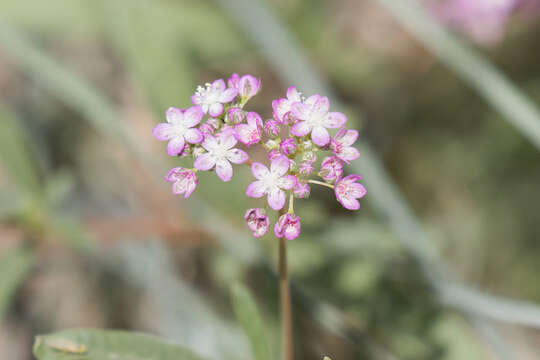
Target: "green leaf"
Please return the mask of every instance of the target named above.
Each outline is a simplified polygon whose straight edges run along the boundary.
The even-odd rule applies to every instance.
[[[26,275],[30,269],[32,264],[32,257],[29,250],[22,248],[16,248],[4,254],[4,255],[0,260],[0,319],[2,319],[6,313],[13,297],[17,289],[24,280]]]
[[[258,311],[257,306],[254,300],[247,289],[242,284],[234,284],[231,289],[231,294],[235,313],[245,332],[249,339],[255,360],[270,360],[270,354],[266,336],[264,331],[262,319]]]
[[[171,343],[153,336],[134,332],[106,330],[83,329],[58,332],[53,334],[36,336],[33,351],[38,360],[133,360],[196,360],[201,359],[189,351]]]

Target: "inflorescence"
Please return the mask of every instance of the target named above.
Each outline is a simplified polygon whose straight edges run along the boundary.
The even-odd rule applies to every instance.
[[[265,121],[256,112],[244,111],[244,105],[261,89],[261,81],[253,76],[233,74],[226,84],[222,79],[198,87],[191,99],[195,106],[185,109],[171,107],[166,112],[166,123],[159,123],[153,130],[154,137],[161,141],[168,141],[167,152],[170,156],[192,156],[194,160],[193,168],[175,167],[166,174],[165,180],[172,183],[173,194],[183,194],[187,199],[198,185],[197,172],[214,170],[222,181],[229,182],[233,174],[232,164],[249,164],[255,180],[246,188],[246,196],[253,198],[267,197],[268,206],[281,214],[274,227],[274,233],[279,238],[294,239],[300,235],[300,219],[294,212],[294,198],[302,199],[309,197],[311,184],[321,185],[333,189],[337,200],[345,209],[354,210],[361,208],[358,200],[366,194],[365,188],[359,182],[361,175],[344,175],[343,166],[360,157],[358,150],[352,146],[358,137],[358,131],[345,128],[346,116],[339,112],[329,112],[329,98],[316,94],[306,98],[294,87],[288,88],[286,97],[272,101],[272,118]],[[247,209],[244,219],[256,238],[266,234],[271,223],[264,208]],[[267,153],[269,165],[251,161],[246,149],[259,144]],[[339,129],[332,138],[328,129]],[[326,155],[318,166],[317,158]],[[288,211],[283,211],[288,198]]]

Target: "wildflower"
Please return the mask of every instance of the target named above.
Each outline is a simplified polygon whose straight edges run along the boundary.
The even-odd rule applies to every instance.
[[[329,128],[339,128],[346,122],[346,118],[344,114],[337,112],[329,112],[329,101],[327,97],[323,97],[317,94],[310,97],[303,103],[299,102],[292,104],[291,109],[291,113],[296,119],[301,120],[294,124],[291,130],[292,134],[300,137],[305,136],[311,133],[311,138],[316,145],[320,147],[328,144],[330,140],[330,136],[327,130]]]
[[[267,200],[270,207],[275,210],[279,210],[282,209],[285,203],[285,194],[283,189],[288,190],[292,189],[295,185],[298,179],[293,175],[285,175],[289,169],[289,159],[285,156],[280,156],[271,161],[270,171],[264,164],[256,162],[252,164],[251,168],[253,174],[257,180],[251,183],[246,190],[246,195],[255,198],[259,198],[264,195],[268,195]]]
[[[333,181],[339,178],[343,175],[343,165],[340,159],[335,156],[331,156],[325,158],[321,164],[321,169],[319,174],[324,180],[329,181]]]
[[[284,124],[289,123],[291,119],[290,115],[291,109],[292,104],[298,102],[302,102],[301,92],[300,94],[294,86],[290,86],[287,91],[287,98],[283,98],[273,101],[272,105],[274,117],[277,121]]]
[[[240,77],[238,74],[234,73],[228,81],[228,86],[236,89],[244,102],[245,102],[258,93],[259,89],[260,91],[261,84],[260,80],[251,75],[247,74]]]
[[[296,151],[296,144],[295,139],[291,138],[286,138],[288,139],[283,140],[280,145],[280,150],[283,154],[287,155],[291,155],[295,153]]]
[[[258,238],[264,236],[267,232],[270,224],[269,219],[264,209],[260,208],[253,208],[247,210],[244,217],[247,226],[252,232],[254,237]]]
[[[202,132],[194,127],[199,124],[203,116],[203,110],[198,106],[194,106],[186,110],[173,107],[169,108],[166,112],[166,117],[167,123],[161,123],[155,126],[152,131],[155,138],[161,141],[169,141],[167,147],[167,153],[171,156],[175,156],[181,153],[184,148],[186,141],[193,144],[199,143],[203,140],[203,136]]]
[[[246,116],[247,120],[247,124],[239,124],[235,126],[236,136],[237,140],[248,146],[258,143],[261,139],[261,129],[263,125],[261,117],[257,113],[253,112],[248,112]]]
[[[211,83],[205,84],[205,87],[199,86],[196,91],[196,93],[190,98],[195,105],[200,105],[204,113],[208,113],[211,117],[216,117],[221,115],[224,108],[223,104],[230,102],[237,96],[238,90],[234,88],[226,88],[225,82],[221,78]]]
[[[227,113],[226,118],[226,122],[232,124],[239,124],[243,122],[245,118],[245,113],[241,108],[235,107],[233,107],[226,111],[228,112]]]
[[[297,182],[297,183],[293,189],[293,193],[296,198],[302,198],[300,199],[307,198],[310,194],[310,188],[308,184],[304,182]]]
[[[184,198],[188,198],[195,189],[198,183],[198,179],[197,178],[194,170],[181,167],[177,167],[170,169],[164,179],[168,182],[173,182],[172,189],[173,194],[184,194]]]
[[[278,136],[280,132],[280,123],[276,120],[272,119],[268,119],[264,125],[264,128],[266,133],[269,137],[273,138]]]
[[[195,168],[199,170],[206,171],[211,169],[215,166],[218,177],[225,182],[230,181],[233,174],[233,170],[230,163],[241,164],[248,160],[248,154],[240,149],[232,148],[236,145],[237,141],[234,136],[234,132],[230,130],[224,130],[216,137],[207,134],[201,146],[208,151],[208,152],[197,157],[194,163]]]
[[[286,213],[279,218],[274,227],[274,232],[276,237],[280,238],[284,237],[288,240],[292,240],[298,237],[300,233],[301,224],[300,223],[300,218],[295,214],[290,213]]]
[[[358,210],[360,207],[360,202],[356,199],[362,198],[367,192],[363,185],[355,182],[363,177],[360,175],[349,175],[344,178],[337,181],[334,189],[337,200],[347,209],[352,210]]]
[[[330,148],[337,157],[342,160],[348,164],[353,160],[357,159],[360,155],[359,151],[355,148],[351,146],[355,141],[358,137],[358,132],[355,130],[349,130],[345,128],[341,128],[335,135],[332,139],[330,143]]]

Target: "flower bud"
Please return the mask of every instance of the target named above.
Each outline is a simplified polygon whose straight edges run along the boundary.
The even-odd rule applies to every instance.
[[[266,121],[264,128],[266,133],[269,137],[274,138],[278,136],[280,132],[280,123],[274,119],[270,119]]]
[[[296,151],[296,143],[294,139],[292,138],[288,138],[284,140],[283,140],[280,145],[280,150],[283,154],[287,155],[291,155],[295,153]]]
[[[292,240],[298,237],[300,233],[301,224],[300,223],[300,218],[295,214],[288,213],[281,216],[276,223],[274,227],[274,232],[276,237],[280,238],[284,237],[288,240]]]
[[[310,188],[308,184],[304,182],[297,182],[297,183],[293,189],[293,193],[296,198],[301,198],[301,199],[309,197],[310,193]]]
[[[335,156],[331,156],[324,159],[321,165],[321,169],[319,174],[322,178],[327,181],[334,181],[342,177],[343,173],[343,165],[341,161]]]
[[[165,177],[165,181],[173,183],[172,188],[173,194],[184,194],[184,198],[188,198],[195,189],[198,183],[198,180],[193,170],[180,167],[170,169]]]
[[[226,123],[234,125],[239,124],[243,122],[245,118],[245,112],[240,108],[236,107],[232,107],[227,111],[226,118]]]
[[[254,237],[260,238],[267,233],[269,226],[269,220],[264,209],[260,208],[253,208],[247,210],[244,218],[246,222],[247,227],[252,231]]]

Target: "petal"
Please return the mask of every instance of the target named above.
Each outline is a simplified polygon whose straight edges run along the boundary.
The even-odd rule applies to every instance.
[[[248,160],[249,156],[248,155],[245,151],[238,149],[229,149],[227,153],[227,159],[231,162],[237,164],[241,164]]]
[[[171,124],[167,123],[160,123],[153,128],[152,133],[155,138],[160,141],[162,141],[169,140],[173,135],[173,130]]]
[[[247,187],[246,192],[246,196],[254,198],[258,198],[262,197],[265,193],[266,187],[265,187],[263,182],[261,181],[254,181]]]
[[[353,183],[361,179],[362,179],[362,175],[356,174],[352,174],[347,176],[341,180],[342,182]]]
[[[284,175],[289,169],[290,163],[289,159],[286,156],[282,155],[272,160],[270,168],[271,169],[271,173],[280,176]]]
[[[206,134],[206,136],[204,136],[204,140],[202,143],[202,147],[208,151],[211,151],[217,148],[218,147],[218,143],[217,139],[213,136],[209,134]]]
[[[297,183],[297,177],[293,175],[287,175],[285,176],[280,178],[278,182],[278,186],[283,189],[288,190],[292,189]]]
[[[359,134],[358,131],[354,130],[346,130],[342,136],[338,140],[342,145],[347,146],[351,146],[357,139]]]
[[[240,124],[235,126],[235,129],[236,139],[246,145],[250,143],[250,140],[251,128],[249,125],[245,124]]]
[[[200,105],[202,102],[202,98],[199,94],[195,94],[191,96],[191,100],[193,104],[198,105]]]
[[[221,146],[225,149],[231,149],[237,143],[237,139],[235,137],[235,133],[234,129],[230,128],[226,129],[224,129],[219,135],[219,139]]]
[[[197,184],[197,181],[190,181],[187,185],[185,195],[184,193],[184,198],[189,198],[189,197],[193,192],[196,188]]]
[[[217,79],[219,80],[215,80],[211,85],[212,89],[221,90],[223,90],[222,91],[226,89],[226,85],[223,79]]]
[[[215,117],[220,116],[223,111],[223,106],[221,103],[217,102],[212,104],[209,107],[208,112],[210,116]]]
[[[222,103],[227,103],[232,101],[238,94],[238,90],[234,88],[229,88],[226,90],[220,95],[219,100]]]
[[[283,232],[284,236],[287,240],[292,240],[296,239],[299,236],[300,232],[300,222],[294,224],[288,224],[290,225],[286,226]]]
[[[261,128],[263,127],[263,123],[262,119],[258,113],[254,112],[248,112],[246,116],[247,120],[247,122],[251,127],[256,128]]]
[[[190,143],[195,144],[197,144],[203,141],[204,137],[203,133],[198,129],[194,128],[189,128],[184,135],[185,140]]]
[[[172,184],[172,193],[176,195],[184,193],[186,190],[186,183],[183,181],[177,181]]]
[[[175,156],[181,153],[185,145],[185,141],[183,136],[179,136],[172,138],[167,145],[167,153],[171,156]]]
[[[215,159],[213,156],[208,153],[206,153],[197,157],[194,163],[194,167],[199,170],[204,171],[210,170],[216,164]]]
[[[353,197],[357,198],[361,198],[365,196],[367,192],[367,191],[363,185],[358,183],[355,183],[350,185],[350,192]]]
[[[276,211],[282,209],[285,204],[285,194],[282,190],[277,187],[274,187],[268,194],[267,200],[270,207]]]
[[[352,147],[345,147],[341,149],[341,151],[337,154],[336,154],[339,158],[348,163],[351,161],[356,160],[360,155],[359,151],[356,148]]]
[[[314,143],[318,146],[324,146],[328,144],[330,140],[330,137],[328,132],[325,128],[321,126],[318,126],[313,128],[311,135],[311,137]]]
[[[240,95],[246,97],[251,97],[253,96],[259,91],[260,87],[260,80],[259,80],[253,76],[248,74],[246,74],[240,79],[239,86]]]
[[[341,197],[337,199],[342,205],[345,208],[351,210],[358,210],[360,207],[360,203],[355,198],[351,197]]]
[[[328,97],[324,96],[322,96],[314,103],[313,110],[314,112],[321,113],[328,113],[329,109],[329,101]]]
[[[287,97],[289,101],[294,102],[300,102],[301,100],[301,96],[300,94],[294,86],[290,86],[287,90]]]
[[[310,109],[318,102],[321,97],[318,93],[307,98],[304,102],[307,106],[309,110]]]
[[[178,124],[182,122],[184,116],[182,110],[178,108],[174,107],[171,107],[166,110],[166,119],[168,123],[173,124]]]
[[[291,129],[291,133],[295,136],[301,137],[307,135],[313,128],[314,127],[307,122],[308,121],[300,121],[296,123],[295,123]]]
[[[224,159],[221,159],[216,162],[216,172],[218,176],[222,181],[227,182],[231,180],[233,173],[232,164],[231,166],[230,162]]]
[[[306,120],[309,118],[310,114],[310,107],[307,105],[303,103],[299,102],[296,102],[291,105],[291,114],[296,118],[302,120]]]
[[[330,112],[323,122],[323,125],[328,128],[338,128],[342,126],[346,123],[347,119],[345,115],[343,113],[337,112]]]
[[[193,106],[186,110],[183,115],[183,125],[189,128],[193,127],[198,124],[199,124],[201,120],[204,115],[204,113],[201,107],[199,106]]]
[[[261,163],[257,162],[254,162],[251,166],[252,173],[256,179],[263,179],[269,176],[270,172],[266,166]]]
[[[170,169],[164,178],[165,178],[165,181],[169,182],[173,182],[177,181],[178,178],[177,177],[178,172],[184,168],[181,167],[176,167]]]

